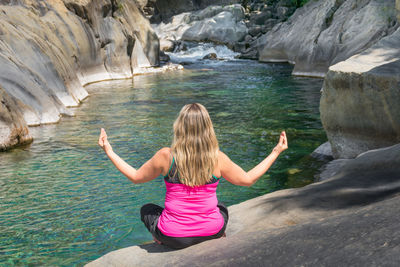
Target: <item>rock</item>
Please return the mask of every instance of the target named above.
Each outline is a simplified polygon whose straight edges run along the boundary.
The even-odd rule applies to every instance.
[[[263,25],[261,28],[261,33],[264,34],[271,30],[273,27],[274,26],[269,27],[271,26]]]
[[[332,151],[335,158],[352,158],[365,151],[391,145],[400,142],[400,46],[400,28],[395,33],[386,37],[367,50],[344,61],[330,67],[324,82],[320,106],[321,120],[329,140],[332,145]]]
[[[293,15],[285,22],[276,25],[272,30],[267,33],[267,37],[261,47],[259,60],[263,62],[291,62],[295,64],[293,75],[324,77],[329,66],[346,59],[368,48],[385,36],[392,33],[399,25],[394,23],[396,14],[394,7],[394,0],[383,1],[375,0],[366,0],[361,3],[357,0],[340,1],[336,0],[328,0],[324,1],[310,1],[301,8],[297,9]]]
[[[233,48],[234,51],[242,53],[249,47],[249,43],[245,41],[241,42],[239,42],[235,43],[234,47]]]
[[[254,11],[263,11],[263,10],[268,8],[268,5],[264,3],[255,3],[251,4],[251,5],[250,9]]]
[[[276,6],[279,8],[280,7],[291,7],[293,4],[293,0],[280,0],[277,4],[276,2]]]
[[[262,27],[260,26],[255,26],[253,27],[248,29],[248,33],[252,36],[257,36],[258,34],[262,32]]]
[[[217,56],[216,53],[210,53],[206,55],[202,58],[204,59],[215,60],[217,60]]]
[[[284,19],[288,17],[289,13],[289,9],[290,8],[281,6],[277,8],[277,17],[280,19]]]
[[[190,265],[201,266],[263,266],[271,261],[279,266],[344,266],[357,264],[361,266],[372,265],[396,266],[400,260],[400,229],[398,225],[400,218],[400,156],[400,144],[378,151],[371,151],[347,162],[330,179],[301,188],[282,190],[246,201],[228,208],[230,217],[225,238],[209,241],[181,250],[173,250],[151,243],[128,247],[111,252],[96,260],[87,264],[88,267],[105,266],[186,266]]]
[[[246,35],[244,39],[245,42],[248,43],[252,41],[253,37],[250,35]]]
[[[155,66],[159,65],[159,45],[157,37],[146,19],[133,1],[121,0],[115,6],[115,1],[101,0],[88,0],[82,1],[74,0],[58,0],[50,1],[24,0],[14,4],[0,6],[0,27],[1,31],[0,54],[0,84],[8,95],[14,98],[19,104],[20,112],[27,125],[37,125],[57,122],[62,115],[73,115],[68,107],[76,106],[89,95],[83,86],[89,83],[102,80],[131,77],[136,68]]]
[[[254,59],[254,60],[258,58],[258,53],[257,49],[248,49],[250,48],[247,49],[240,54],[242,55],[239,55],[239,58],[244,59]]]
[[[188,49],[188,43],[184,41],[180,41],[176,47],[176,49],[174,50],[181,51],[187,51]]]
[[[278,23],[280,22],[276,19],[272,18],[267,20],[266,20],[263,26],[270,27],[272,28],[273,27]]]
[[[247,33],[247,29],[243,22],[244,16],[244,8],[240,5],[229,5],[227,6],[211,6],[199,11],[183,13],[172,17],[168,23],[161,23],[158,25],[152,25],[160,40],[161,44],[173,42],[177,43],[183,40],[199,42],[214,42],[220,44],[225,44],[233,47],[235,42],[244,38]]]
[[[191,19],[192,21],[191,13],[187,12],[172,17],[169,23],[161,23],[157,25],[153,24],[152,26],[157,35],[160,40],[161,43],[165,41],[173,40],[175,43],[179,43],[181,41],[183,33],[189,28],[190,28],[192,24]]]
[[[175,42],[171,40],[161,39],[160,42],[160,51],[171,52],[173,52],[175,48]]]
[[[166,54],[162,51],[160,51],[160,61],[162,62],[166,62],[170,61],[170,59],[169,55]]]
[[[312,152],[311,156],[318,159],[328,160],[332,160],[333,158],[331,145],[329,142],[325,142]]]
[[[0,85],[0,151],[4,151],[19,145],[29,144],[33,140],[29,133],[28,128],[22,114],[20,110],[21,103],[20,103],[12,97],[7,94],[4,89]]]
[[[237,22],[243,20],[245,16],[244,9],[241,5],[237,4],[233,4],[235,5],[221,6],[210,6],[204,9],[199,11],[192,14],[196,19],[194,20],[202,20],[213,17],[224,11],[231,13]]]
[[[235,18],[233,14],[227,11],[224,11],[211,18],[200,21],[195,22],[192,26],[185,31],[182,36],[182,40],[199,42],[204,41],[209,41],[221,44],[224,44],[232,46],[237,42],[243,40],[247,33],[247,28],[242,21],[237,22],[237,18]]]
[[[265,21],[266,21],[272,17],[272,13],[268,10],[264,10],[264,11],[252,13],[250,17],[250,22],[251,24],[260,25],[264,25]]]

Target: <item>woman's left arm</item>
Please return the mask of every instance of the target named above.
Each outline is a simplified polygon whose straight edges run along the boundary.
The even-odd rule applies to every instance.
[[[116,168],[130,180],[134,183],[144,183],[152,180],[159,176],[160,174],[165,173],[165,166],[168,166],[169,154],[166,147],[160,150],[149,160],[144,164],[137,170],[131,166],[118,156],[113,150],[107,139],[107,135],[104,129],[102,127],[99,139],[99,145],[105,152]],[[164,161],[167,160],[167,163]]]

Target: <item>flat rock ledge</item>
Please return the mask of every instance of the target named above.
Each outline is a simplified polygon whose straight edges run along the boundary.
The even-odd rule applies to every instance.
[[[348,160],[327,180],[296,189],[283,190],[261,196],[229,207],[230,219],[227,230],[227,237],[202,243],[182,250],[174,250],[152,243],[129,247],[111,252],[96,260],[87,264],[88,267],[99,266],[252,266],[326,266],[397,266],[400,261],[400,228],[397,224],[400,220],[400,144],[389,147],[366,152],[353,159]]]

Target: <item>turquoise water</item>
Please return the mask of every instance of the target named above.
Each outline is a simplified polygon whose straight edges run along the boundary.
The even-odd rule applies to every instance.
[[[292,66],[261,64],[251,61],[233,61],[210,64],[189,65],[186,70],[141,76],[130,80],[99,83],[88,86],[90,96],[77,110],[74,118],[63,118],[60,124],[31,128],[35,141],[31,146],[0,154],[0,265],[82,265],[110,251],[151,240],[151,236],[139,220],[139,209],[144,204],[150,202],[162,205],[165,192],[164,185],[161,177],[143,185],[134,185],[116,170],[97,145],[98,134],[101,127],[106,129],[114,150],[129,163],[138,168],[159,149],[170,144],[172,135],[172,124],[182,106],[187,103],[200,102],[208,108],[215,127],[221,150],[247,171],[269,154],[277,141],[281,130],[286,130],[290,147],[253,187],[239,187],[222,180],[218,190],[218,198],[229,206],[263,194],[284,188],[298,187],[313,182],[313,176],[321,163],[307,156],[326,139],[320,122],[318,109],[322,80],[291,77]]]

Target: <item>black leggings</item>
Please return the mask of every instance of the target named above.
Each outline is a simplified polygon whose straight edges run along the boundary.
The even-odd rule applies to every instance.
[[[149,231],[154,237],[165,245],[172,248],[176,249],[180,249],[188,247],[192,245],[200,243],[207,240],[219,238],[223,236],[229,219],[228,211],[225,205],[219,202],[217,206],[218,206],[222,215],[224,219],[224,224],[220,231],[214,235],[208,236],[182,237],[173,237],[165,235],[157,228],[158,220],[163,210],[163,208],[157,205],[149,203],[141,207],[141,219],[144,224]]]

